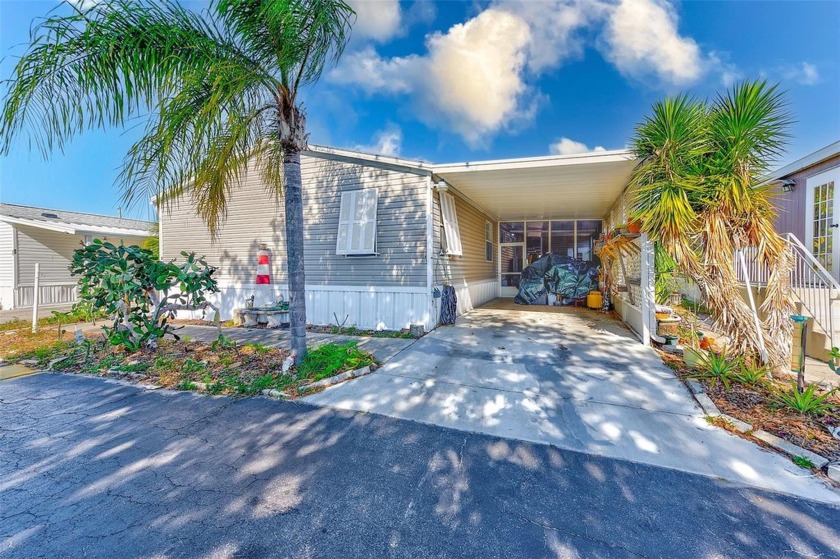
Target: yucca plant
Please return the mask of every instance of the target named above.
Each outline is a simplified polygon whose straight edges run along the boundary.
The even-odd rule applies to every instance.
[[[832,399],[836,392],[836,388],[819,394],[818,392],[819,388],[816,384],[811,383],[806,386],[804,390],[800,392],[797,387],[796,382],[792,381],[790,390],[779,390],[774,393],[772,400],[775,405],[779,407],[787,407],[804,415],[821,416],[833,410],[836,406]]]
[[[769,374],[769,368],[765,365],[759,365],[753,362],[748,362],[746,361],[741,363],[739,370],[734,373],[733,378],[742,384],[753,387],[766,384]]]
[[[774,370],[789,362],[792,304],[789,285],[790,255],[784,240],[773,229],[774,212],[767,189],[759,185],[774,160],[780,155],[790,120],[784,109],[784,99],[777,87],[759,81],[740,84],[711,102],[700,101],[683,94],[654,104],[652,114],[637,126],[632,146],[640,161],[630,181],[635,191],[630,215],[642,223],[651,240],[662,245],[683,273],[697,283],[712,314],[715,329],[731,339],[730,348],[744,355],[757,356]],[[736,249],[755,248],[758,260],[771,269],[762,310],[765,318],[757,332],[752,310],[741,296],[733,257]]]
[[[164,208],[184,195],[215,236],[223,222],[230,197],[252,161],[260,171],[267,193],[284,198],[292,348],[300,361],[306,354],[302,185],[300,153],[307,148],[305,113],[298,99],[302,88],[316,81],[326,66],[338,60],[349,37],[354,12],[343,0],[212,0],[202,12],[191,11],[173,0],[102,0],[63,16],[56,11],[33,26],[31,45],[15,65],[0,117],[0,153],[7,153],[22,134],[46,156],[56,148],[61,150],[78,134],[87,129],[123,128],[135,118],[147,119],[143,137],[129,150],[119,180],[127,204],[147,202],[153,195]]]
[[[710,350],[702,358],[699,369],[691,377],[706,380],[714,387],[720,382],[724,385],[725,389],[729,389],[732,381],[739,367],[740,363],[736,360],[731,360],[727,358],[725,353],[717,354]]]

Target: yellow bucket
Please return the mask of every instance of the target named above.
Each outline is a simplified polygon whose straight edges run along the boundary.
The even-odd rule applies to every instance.
[[[587,307],[594,309],[600,309],[602,306],[602,292],[595,290],[588,292],[587,299]]]

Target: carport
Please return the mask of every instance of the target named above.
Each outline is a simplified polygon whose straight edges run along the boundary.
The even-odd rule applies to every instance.
[[[641,345],[623,323],[605,314],[581,309],[519,306],[504,298],[461,316],[455,326],[440,327],[408,347],[371,374],[302,399],[306,402],[342,409],[370,412],[472,432],[553,445],[567,449],[681,470],[778,491],[807,494],[818,484],[790,461],[709,424],[682,382],[666,367],[652,349]]]
[[[521,271],[536,256],[551,253],[587,260],[595,259],[595,245],[602,234],[627,223],[628,203],[628,183],[637,161],[628,149],[564,155],[434,165],[434,180],[441,181],[498,221],[497,238],[497,295],[512,298],[516,293]],[[621,292],[613,292],[614,305],[624,321],[645,345],[655,333],[653,251],[652,243],[643,235],[627,245],[626,259],[613,275],[623,283]]]

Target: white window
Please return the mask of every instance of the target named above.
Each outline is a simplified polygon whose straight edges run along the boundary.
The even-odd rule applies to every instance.
[[[363,189],[358,190],[342,192],[336,250],[337,255],[375,255],[376,230],[377,222],[377,189]]]
[[[92,244],[92,235],[84,235],[84,246],[88,246]]]
[[[454,197],[450,194],[445,192],[439,192],[440,200],[442,222],[445,235],[445,245],[446,255],[462,256],[462,246],[458,224]]]
[[[490,222],[486,221],[485,224],[485,255],[486,261],[491,262],[493,261],[493,227]]]

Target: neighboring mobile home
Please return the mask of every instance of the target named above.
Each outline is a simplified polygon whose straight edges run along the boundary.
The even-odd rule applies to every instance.
[[[40,264],[40,304],[46,306],[66,305],[76,301],[77,293],[76,286],[77,280],[71,276],[68,268],[75,249],[97,237],[114,243],[139,244],[150,235],[151,222],[59,210],[0,203],[0,300],[0,307],[4,310],[31,307],[33,303],[35,263]]]
[[[428,331],[438,326],[441,288],[448,283],[456,289],[459,314],[498,297],[513,297],[522,270],[533,257],[550,252],[586,259],[594,258],[594,245],[602,232],[626,222],[626,185],[636,161],[628,150],[442,165],[315,146],[302,156],[307,315],[310,324],[343,324],[368,329],[398,329],[421,323]],[[274,297],[288,297],[285,252],[283,206],[263,185],[258,170],[251,167],[231,190],[227,216],[216,239],[212,239],[189,196],[179,199],[161,213],[161,259],[177,258],[181,251],[195,251],[217,267],[221,292],[216,299],[226,320],[253,295],[258,253],[263,245],[269,252]],[[642,297],[642,287],[652,283],[652,267],[643,257],[630,274],[646,279],[630,288],[635,294],[615,300],[618,311],[645,341],[652,323],[651,289]]]
[[[782,233],[795,235],[832,275],[836,280],[840,281],[840,240],[838,236],[840,217],[840,145],[837,141],[786,166],[775,172],[771,183],[778,212],[776,223],[777,230]]]

